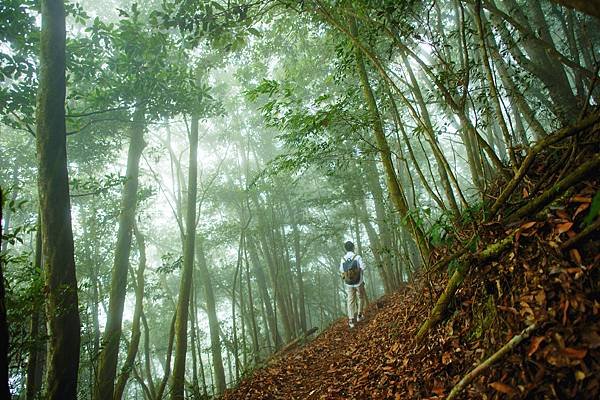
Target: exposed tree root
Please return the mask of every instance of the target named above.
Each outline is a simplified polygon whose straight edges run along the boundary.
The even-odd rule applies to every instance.
[[[490,245],[480,252],[473,255],[469,255],[461,257],[459,265],[448,282],[447,286],[438,299],[432,311],[430,316],[421,326],[416,336],[417,341],[422,340],[427,332],[441,320],[446,310],[456,291],[462,282],[471,265],[485,262],[497,257],[507,248],[513,243],[516,231],[500,241]]]
[[[519,335],[516,335],[496,352],[472,370],[459,381],[450,392],[446,400],[450,400],[455,398],[472,380],[478,376],[495,362],[497,361],[513,349],[524,340],[528,338],[533,330],[535,330],[537,326],[536,324],[532,324],[521,332]]]

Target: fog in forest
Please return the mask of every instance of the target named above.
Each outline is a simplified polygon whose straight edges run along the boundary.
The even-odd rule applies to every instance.
[[[600,1],[563,0],[159,0],[122,1],[2,0],[0,7],[0,185],[2,195],[0,273],[0,379],[1,399],[108,399],[316,398],[444,398],[467,372],[524,329],[535,338],[518,353],[532,358],[554,342],[565,363],[544,353],[551,366],[519,375],[500,374],[481,387],[500,398],[592,398],[598,391],[598,346],[577,336],[576,317],[567,313],[587,303],[585,332],[598,332],[597,283],[599,69],[600,65]],[[350,361],[323,361],[323,370],[306,370],[315,380],[314,387],[300,385],[286,367],[324,342],[337,330],[344,330],[344,340],[327,342],[333,354],[346,355],[345,343],[364,331],[366,345],[388,352],[395,338],[410,347],[431,333],[467,341],[453,348],[473,347],[462,367],[452,367],[448,349],[430,355],[441,367],[413,386],[399,369],[367,370],[362,378],[348,378],[357,367]],[[475,264],[507,265],[528,251],[517,251],[519,242],[541,238],[564,254],[563,268],[581,268],[586,295],[552,294],[544,284],[511,269],[507,276],[526,280],[523,287],[544,288],[544,297],[504,286],[501,279],[482,277],[478,300],[449,300]],[[458,316],[466,303],[482,321],[493,303],[495,324],[460,331],[444,320]],[[421,311],[399,318],[385,308],[398,293]],[[345,271],[345,254],[360,255],[360,283],[353,292]],[[273,389],[260,371],[268,371],[296,391]],[[532,320],[523,305],[536,303],[545,309]],[[334,391],[328,383],[340,380],[360,389]],[[241,382],[256,388],[243,394],[233,391]],[[573,368],[574,373],[561,382],[561,368]],[[501,311],[522,316],[515,325]],[[479,398],[478,385],[463,398]],[[565,200],[564,213],[548,217]],[[555,333],[559,324],[576,336]],[[398,361],[393,368],[422,365]],[[392,320],[375,326],[383,313]],[[534,390],[527,382],[547,382]],[[377,343],[378,331],[390,338]],[[544,218],[556,228],[542,228]]]

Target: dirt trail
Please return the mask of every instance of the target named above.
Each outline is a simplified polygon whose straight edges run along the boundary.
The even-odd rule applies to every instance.
[[[256,371],[251,378],[243,381],[238,388],[226,394],[225,399],[295,399],[386,398],[390,395],[385,384],[387,375],[397,376],[390,367],[386,368],[386,360],[393,361],[405,341],[400,339],[414,336],[418,321],[414,320],[414,310],[408,313],[412,302],[407,302],[407,290],[380,299],[369,305],[365,314],[366,318],[353,329],[349,329],[346,318],[338,320],[304,347],[291,351],[264,368]],[[373,387],[373,381],[381,381],[382,386],[380,390]]]

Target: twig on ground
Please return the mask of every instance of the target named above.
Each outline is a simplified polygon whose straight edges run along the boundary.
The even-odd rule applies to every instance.
[[[537,325],[534,323],[525,329],[518,335],[515,336],[507,343],[491,356],[485,360],[466,375],[453,387],[446,400],[454,399],[464,388],[478,376],[495,362],[502,358],[506,354],[512,350],[524,340],[528,338],[532,331],[536,329]]]

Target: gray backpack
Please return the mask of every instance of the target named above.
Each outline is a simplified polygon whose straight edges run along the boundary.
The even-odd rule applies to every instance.
[[[356,254],[351,258],[345,259],[343,263],[343,271],[342,276],[345,284],[350,285],[355,285],[360,282],[361,272],[359,265],[358,260],[356,260]]]

